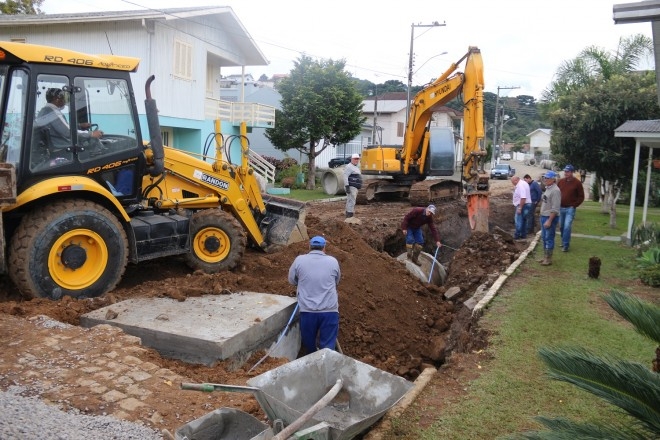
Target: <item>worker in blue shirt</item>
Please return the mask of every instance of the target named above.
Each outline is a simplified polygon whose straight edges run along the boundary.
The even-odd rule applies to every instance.
[[[297,295],[300,314],[300,326],[302,345],[306,352],[310,353],[323,348],[335,349],[339,326],[338,297],[337,286],[341,278],[340,268],[337,259],[325,253],[326,239],[320,236],[315,236],[310,241],[310,252],[296,257],[289,270],[288,281],[293,285],[297,286]]]

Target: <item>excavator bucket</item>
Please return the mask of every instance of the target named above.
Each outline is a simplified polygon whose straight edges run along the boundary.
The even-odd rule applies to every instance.
[[[489,229],[488,225],[489,211],[489,201],[487,192],[475,192],[467,195],[468,216],[471,228],[474,232],[483,232],[488,233]]]
[[[298,201],[277,197],[270,195],[263,195],[263,199],[266,207],[266,214],[260,223],[260,227],[264,236],[267,246],[266,250],[272,250],[277,247],[286,246],[290,244],[309,239],[305,223],[306,213],[306,204]]]

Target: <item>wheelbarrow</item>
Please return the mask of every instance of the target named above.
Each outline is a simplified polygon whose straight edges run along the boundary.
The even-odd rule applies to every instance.
[[[326,394],[341,379],[343,397],[323,407],[306,421],[300,429],[312,428],[319,425],[328,425],[328,440],[343,440],[351,439],[365,431],[377,421],[412,388],[413,383],[329,349],[323,349],[288,363],[248,380],[248,387],[242,387],[207,384],[196,385],[195,388],[181,386],[185,389],[201,389],[206,386],[205,392],[214,390],[248,392],[253,394],[271,422],[282,421],[285,426],[297,421]]]

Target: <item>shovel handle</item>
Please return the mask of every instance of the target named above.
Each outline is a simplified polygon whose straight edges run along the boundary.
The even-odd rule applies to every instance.
[[[336,381],[334,386],[318,401],[297,419],[290,424],[283,430],[275,436],[274,435],[273,440],[284,440],[288,438],[298,430],[318,412],[329,404],[333,398],[337,396],[342,387],[343,382],[341,378]]]
[[[206,392],[221,391],[238,392],[253,393],[259,390],[254,387],[250,387],[234,385],[219,384],[207,383],[195,384],[197,383],[181,383],[181,389],[186,390],[190,390]]]

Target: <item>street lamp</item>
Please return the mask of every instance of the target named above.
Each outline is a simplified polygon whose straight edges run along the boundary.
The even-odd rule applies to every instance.
[[[407,96],[406,126],[407,127],[409,118],[410,108],[411,88],[412,84],[413,70],[413,53],[414,31],[416,27],[432,27],[445,26],[445,23],[440,24],[437,20],[430,24],[411,24],[411,36],[410,45],[409,60],[408,73]]]
[[[413,75],[417,74],[425,64],[432,59],[437,57],[440,56],[445,55],[449,52],[445,51],[428,58],[419,68],[417,68],[413,74]]]

